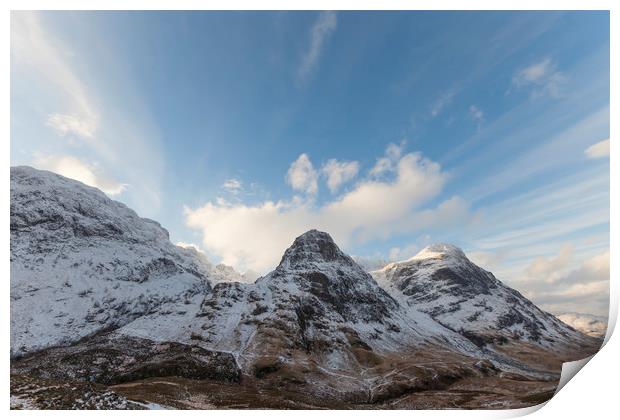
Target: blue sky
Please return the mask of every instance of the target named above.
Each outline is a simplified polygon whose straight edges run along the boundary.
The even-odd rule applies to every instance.
[[[215,261],[262,273],[274,267],[286,246],[299,234],[312,227],[329,231],[346,252],[370,259],[404,260],[431,242],[450,242],[463,247],[470,257],[550,311],[606,313],[609,276],[609,14],[601,12],[453,12],[308,12],[304,13],[268,12],[13,12],[11,22],[11,162],[52,170],[97,187],[169,229],[172,241],[195,244]]]

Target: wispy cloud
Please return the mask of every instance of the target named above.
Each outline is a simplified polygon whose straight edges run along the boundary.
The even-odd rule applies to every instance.
[[[17,133],[10,139],[30,154],[11,164],[45,165],[49,169],[63,173],[100,188],[109,194],[116,195],[122,192],[124,184],[131,184],[133,188],[123,195],[124,200],[143,215],[156,218],[160,203],[160,192],[163,169],[163,156],[157,127],[131,74],[121,56],[107,64],[104,70],[90,61],[90,54],[85,54],[72,43],[72,38],[63,36],[57,20],[49,19],[47,12],[20,11],[11,13],[11,69],[14,92],[22,112],[11,116],[12,120],[28,123],[36,134],[27,136]],[[94,29],[81,27],[83,38],[108,39]],[[110,80],[113,80],[114,95],[108,95]],[[43,162],[41,156],[52,156]],[[135,162],[140,162],[140,169],[136,169]],[[104,51],[107,45],[100,44]]]
[[[383,174],[392,172],[400,159],[405,145],[403,140],[400,144],[390,143],[387,147],[384,156],[378,158],[375,164],[371,170],[369,174],[372,176],[380,176]]]
[[[483,123],[484,122],[485,116],[483,111],[475,105],[471,105],[469,109],[470,116],[473,120],[479,124]]]
[[[92,138],[98,126],[99,113],[87,88],[67,62],[67,49],[62,47],[52,34],[45,30],[38,13],[30,12],[14,12],[11,16],[11,53],[16,65],[37,69],[49,83],[53,84],[62,95],[61,102],[65,108],[65,112],[49,115],[47,121],[48,125],[63,134],[72,133],[88,138]]]
[[[532,88],[531,93],[532,97],[548,96],[555,97],[561,96],[563,84],[567,81],[566,77],[562,72],[558,71],[556,63],[550,58],[544,58],[544,59],[519,70],[513,75],[512,83],[515,88]]]
[[[586,156],[591,159],[595,159],[609,156],[610,152],[610,139],[607,139],[596,143],[588,147],[585,151]]]
[[[48,117],[47,124],[49,126],[56,130],[59,134],[64,135],[72,134],[79,137],[92,139],[94,136],[96,128],[96,124],[93,120],[83,119],[76,115],[53,114]]]
[[[226,191],[234,195],[238,194],[242,191],[243,187],[242,183],[239,179],[233,178],[229,179],[228,179],[222,184],[222,188]]]
[[[298,70],[298,79],[302,84],[307,80],[310,75],[316,68],[326,41],[336,29],[337,25],[337,16],[335,12],[328,11],[321,12],[310,30],[310,42],[307,50],[303,53]]]
[[[519,183],[525,181],[535,175],[539,176],[545,172],[566,168],[579,163],[583,158],[583,152],[586,145],[591,143],[592,138],[603,132],[608,131],[609,123],[609,107],[603,107],[583,117],[564,130],[536,146],[528,149],[512,159],[510,164],[506,165],[492,177],[474,185],[464,195],[476,201],[501,191],[505,191]],[[493,149],[496,145],[490,145],[487,149],[481,152],[488,154],[487,158],[492,158],[498,151]],[[519,134],[515,139],[522,139],[528,132]],[[465,161],[465,165],[474,165]],[[483,157],[478,156],[480,163]]]
[[[447,106],[451,104],[456,96],[460,90],[460,88],[454,85],[452,88],[439,94],[435,101],[432,104],[430,113],[432,117],[436,117],[442,113]]]

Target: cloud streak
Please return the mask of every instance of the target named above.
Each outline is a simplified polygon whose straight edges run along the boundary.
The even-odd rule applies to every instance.
[[[594,159],[606,157],[610,155],[610,139],[607,139],[596,143],[588,147],[584,152],[587,157],[591,159]]]
[[[298,70],[298,79],[302,84],[306,81],[317,66],[325,43],[337,27],[337,16],[335,12],[328,11],[321,12],[310,30],[310,43],[307,49],[302,55],[300,64]]]
[[[19,12],[11,13],[11,41],[12,105],[20,111],[11,116],[12,121],[28,125],[32,131],[28,134],[16,133],[11,140],[26,152],[12,163],[46,167],[99,188],[111,195],[122,195],[124,201],[143,215],[156,218],[160,207],[160,191],[164,165],[158,129],[121,56],[107,64],[105,69],[89,61],[90,55],[79,49],[80,43],[72,43],[70,37],[63,37],[58,21],[71,25],[72,20],[49,19],[46,12]],[[84,39],[106,39],[101,34],[81,28]],[[129,191],[123,187],[128,183],[133,187]],[[107,46],[103,44],[99,46],[104,52]],[[109,95],[112,87],[115,95]],[[141,162],[138,169],[135,162]],[[114,177],[104,175],[113,173]]]
[[[57,87],[57,91],[62,93],[62,103],[66,109],[65,113],[50,114],[47,120],[47,124],[62,134],[73,133],[86,138],[93,138],[98,125],[99,113],[86,87],[64,58],[68,53],[55,38],[52,34],[45,30],[37,12],[14,12],[11,17],[11,56],[15,61],[15,65],[37,69],[47,82]]]

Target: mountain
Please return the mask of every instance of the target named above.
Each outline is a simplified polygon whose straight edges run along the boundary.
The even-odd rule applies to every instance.
[[[174,401],[180,407],[195,408],[194,392],[206,406],[228,407],[232,399],[247,407],[366,407],[370,404],[400,408],[452,406],[492,406],[502,387],[500,406],[519,406],[541,400],[554,390],[562,362],[591,354],[599,341],[583,336],[470,262],[462,251],[450,245],[433,245],[408,261],[389,264],[371,275],[337,246],[328,233],[310,230],[295,239],[273,271],[251,283],[228,265],[212,265],[201,251],[172,245],[166,230],[95,189],[55,174],[26,167],[11,168],[11,390],[19,404],[58,408],[91,405],[133,406],[136,400],[159,403]],[[77,391],[53,395],[52,406],[32,402],[47,400],[50,390],[58,388]],[[161,390],[173,386],[175,398]],[[471,389],[486,390],[473,399]]]
[[[167,313],[172,318],[181,318],[198,310],[205,294],[211,290],[209,277],[212,266],[196,252],[175,246],[169,240],[168,232],[155,221],[138,217],[135,212],[119,202],[111,200],[100,191],[56,174],[27,167],[11,167],[10,179],[11,355],[17,356],[47,347],[68,344],[99,332],[120,327],[146,314]]]
[[[405,261],[392,263],[370,274],[398,301],[415,308],[428,314],[440,324],[460,334],[480,346],[491,344],[503,344],[516,341],[538,345],[547,348],[553,348],[559,345],[570,346],[588,341],[586,337],[565,324],[552,315],[541,310],[517,291],[503,284],[491,273],[479,267],[470,261],[462,250],[452,245],[444,244],[436,244],[425,248],[413,257]]]
[[[562,313],[556,316],[561,321],[586,335],[600,338],[604,337],[607,331],[607,318],[588,314],[571,312],[567,313]]]
[[[420,346],[434,346],[465,353],[478,351],[467,339],[435,323],[428,315],[409,308],[404,308],[378,285],[373,278],[350,257],[342,252],[327,233],[312,230],[298,237],[286,251],[276,269],[252,284],[233,282],[217,283],[202,304],[201,309],[190,323],[177,329],[173,336],[165,336],[166,340],[190,343],[206,348],[233,354],[244,371],[254,373],[264,370],[278,370],[286,365],[293,366],[312,364],[328,369],[359,371],[362,366],[379,362],[384,355]],[[159,324],[161,316],[154,313],[154,317],[144,317],[120,329],[118,333],[150,339],[162,339],[161,331],[150,328],[153,323]]]

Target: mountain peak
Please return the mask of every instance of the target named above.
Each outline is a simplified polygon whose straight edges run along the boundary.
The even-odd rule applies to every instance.
[[[313,229],[306,232],[295,239],[292,245],[288,248],[284,254],[280,265],[295,266],[300,263],[311,262],[329,262],[345,260],[349,261],[351,259],[343,253],[336,244],[328,233]]]
[[[460,259],[468,259],[462,249],[454,245],[445,243],[438,243],[427,246],[420,251],[415,255],[406,261],[412,261],[430,259],[445,259],[450,257]]]

